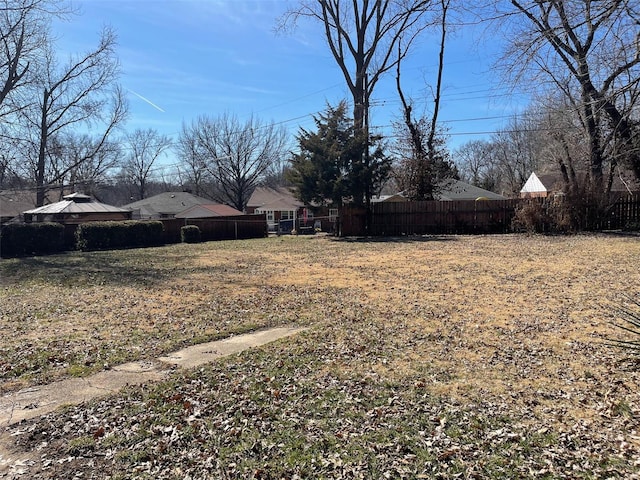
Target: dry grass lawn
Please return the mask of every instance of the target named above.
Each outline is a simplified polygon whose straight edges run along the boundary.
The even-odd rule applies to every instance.
[[[260,328],[284,324],[312,327],[305,335],[228,360],[156,390],[133,392],[105,404],[85,406],[17,429],[20,448],[41,448],[52,459],[55,447],[72,460],[64,465],[44,461],[32,467],[44,479],[83,471],[86,478],[224,478],[458,478],[638,478],[640,470],[640,378],[635,360],[605,344],[605,338],[625,337],[609,323],[617,319],[615,306],[640,292],[640,240],[636,237],[593,236],[543,237],[507,236],[450,236],[359,241],[316,237],[286,237],[112,252],[100,252],[0,261],[0,389],[5,392],[51,379],[86,374],[126,360],[155,357],[182,346]],[[199,404],[202,439],[196,427],[183,442],[198,445],[196,453],[157,446],[170,441],[122,434],[132,424],[114,419],[123,405],[142,405],[156,413],[148,421],[168,429]],[[81,408],[90,409],[97,420],[83,431],[51,434],[54,425],[88,422]],[[159,411],[157,398],[170,399],[169,390],[179,390],[190,406]],[[241,432],[228,439],[222,424],[231,417],[237,421]],[[274,440],[274,430],[289,432],[286,439]],[[271,427],[253,424],[263,414]],[[237,409],[223,410],[231,398]],[[253,406],[237,413],[244,401]],[[44,429],[50,437],[42,446]],[[227,385],[219,391],[211,385]]]

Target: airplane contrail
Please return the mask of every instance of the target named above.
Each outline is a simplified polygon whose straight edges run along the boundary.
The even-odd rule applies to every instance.
[[[130,89],[126,89],[147,103],[161,112],[165,113],[165,111],[161,108],[143,96]]]

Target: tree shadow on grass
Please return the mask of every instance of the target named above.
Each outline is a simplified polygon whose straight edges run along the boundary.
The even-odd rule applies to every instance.
[[[23,283],[36,282],[54,285],[95,287],[112,285],[142,287],[153,287],[184,274],[196,273],[201,270],[211,271],[210,267],[194,267],[187,262],[182,263],[174,258],[170,260],[160,252],[141,249],[121,251],[75,252],[64,254],[8,259],[0,263],[0,275],[6,283]]]

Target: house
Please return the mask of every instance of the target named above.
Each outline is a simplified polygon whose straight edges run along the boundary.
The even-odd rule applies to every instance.
[[[533,198],[546,197],[553,189],[553,185],[557,179],[550,179],[547,182],[547,187],[534,171],[532,172],[520,191],[520,198]]]
[[[270,188],[272,187],[256,187],[249,200],[245,209],[247,214],[262,213],[266,215],[268,227],[270,231],[291,231],[294,227],[294,223],[297,218],[306,218],[307,222],[313,221],[313,214],[309,209],[305,209],[304,203],[294,197],[293,191],[289,188],[285,187]]]
[[[36,198],[35,191],[28,191],[8,190],[6,191],[0,191],[0,224],[4,224],[19,219],[24,211],[35,208],[36,202]]]
[[[221,204],[205,204],[203,205],[195,205],[175,215],[175,218],[192,219],[198,218],[199,219],[206,218],[244,215],[243,213],[230,206]]]
[[[504,200],[506,197],[456,179],[447,179],[440,183],[435,195],[435,200],[442,201],[469,200]],[[403,192],[392,195],[382,195],[371,200],[375,203],[380,202],[397,202],[408,201],[408,198],[403,195]]]
[[[555,195],[562,194],[564,190],[564,181],[561,172],[542,174],[537,174],[533,171],[520,191],[520,198],[545,198],[551,195]],[[620,172],[614,177],[611,191],[614,193],[625,194],[635,193],[640,191],[640,183],[631,172]],[[585,173],[578,173],[579,181],[584,181]]]
[[[380,195],[376,197],[372,198],[372,202],[374,203],[387,202],[385,203],[400,202],[405,202],[410,200],[405,196],[404,196],[403,192],[398,192],[400,193],[385,195]]]
[[[67,224],[77,224],[92,221],[114,221],[129,220],[132,213],[128,210],[98,202],[86,195],[78,193],[74,193],[69,195],[64,196],[62,201],[56,202],[23,212],[25,222],[55,222]]]
[[[467,200],[504,200],[507,198],[502,195],[493,192],[456,179],[446,179],[439,185],[439,189],[435,196],[437,200],[444,201]]]
[[[187,192],[166,192],[125,205],[122,207],[132,212],[132,219],[162,219],[175,218],[176,215],[188,209],[197,205],[211,205],[211,200],[196,196]]]

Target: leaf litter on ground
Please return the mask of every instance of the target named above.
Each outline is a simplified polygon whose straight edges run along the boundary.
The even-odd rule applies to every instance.
[[[422,238],[390,242],[350,242],[321,238],[292,238],[174,247],[156,250],[175,259],[176,276],[161,274],[148,289],[143,282],[120,287],[112,281],[115,320],[128,295],[139,296],[132,315],[114,323],[111,337],[76,335],[102,352],[110,342],[141,356],[156,354],[154,337],[169,345],[186,342],[210,328],[223,334],[244,321],[255,326],[291,323],[313,327],[305,334],[187,372],[177,372],[169,382],[128,389],[121,394],[16,425],[8,430],[15,448],[34,453],[32,465],[18,467],[40,478],[455,478],[640,478],[640,450],[638,370],[603,342],[612,313],[602,305],[639,282],[640,246],[636,240],[599,236],[513,237],[453,237],[444,243]],[[152,307],[147,326],[135,341],[123,340],[126,325]],[[102,328],[94,313],[104,306],[86,300],[90,320],[77,324],[81,332]],[[61,283],[57,293],[62,304],[72,298],[77,286]],[[19,290],[21,280],[17,277],[2,280],[6,292]],[[45,278],[31,274],[26,281],[47,284]],[[49,345],[61,341],[44,327]],[[28,300],[38,308],[48,308],[37,296]],[[123,252],[122,264],[141,262]],[[46,324],[49,314],[37,313]]]

